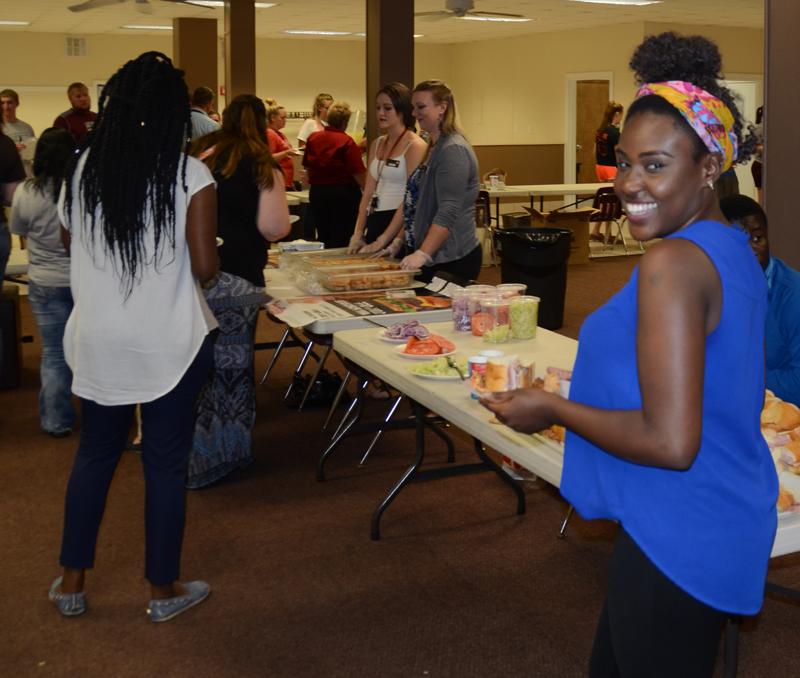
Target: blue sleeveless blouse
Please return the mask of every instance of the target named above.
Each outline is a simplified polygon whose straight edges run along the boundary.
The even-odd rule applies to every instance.
[[[717,270],[722,285],[722,308],[719,324],[705,341],[702,435],[700,449],[691,467],[686,472],[645,466],[617,458],[572,432],[567,431],[561,491],[585,519],[617,519],[650,559],[674,583],[701,602],[721,611],[751,615],[761,608],[767,566],[776,530],[777,474],[768,448],[760,432],[760,414],[764,393],[764,342],[767,295],[766,280],[744,233],[716,222],[701,220],[667,237],[687,239],[703,250]],[[605,409],[642,409],[636,355],[638,266],[622,290],[587,318],[581,330],[570,395],[574,401]]]

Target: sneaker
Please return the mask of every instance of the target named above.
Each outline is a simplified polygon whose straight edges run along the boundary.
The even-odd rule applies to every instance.
[[[70,593],[59,592],[58,589],[62,582],[62,577],[60,576],[55,579],[51,585],[48,595],[49,600],[54,602],[63,616],[76,616],[85,612],[87,608],[86,600],[84,592]]]
[[[211,591],[208,582],[198,581],[187,582],[183,584],[185,591],[184,595],[161,599],[152,599],[148,605],[147,613],[151,621],[156,623],[168,621],[206,599]]]

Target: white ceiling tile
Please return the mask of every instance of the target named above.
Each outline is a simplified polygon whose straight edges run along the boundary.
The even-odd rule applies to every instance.
[[[759,28],[763,26],[764,0],[665,0],[660,4],[634,8],[584,4],[560,0],[475,0],[475,11],[517,13],[535,19],[528,23],[506,24],[466,21],[452,17],[439,20],[420,18],[415,22],[415,31],[425,34],[425,43],[452,43],[502,38],[558,30],[586,28],[636,21],[705,24]],[[137,12],[133,0],[78,13],[69,12],[66,7],[81,0],[0,0],[0,19],[32,21],[25,30],[39,32],[104,33],[124,32],[119,27],[125,24],[147,23],[168,24],[176,17],[217,17],[222,34],[222,9],[210,9],[162,0],[149,0],[153,11],[150,15]],[[259,37],[284,37],[292,39],[305,39],[283,35],[284,29],[309,29],[357,32],[366,30],[365,0],[284,0],[274,8],[256,11],[256,30]],[[419,12],[445,9],[445,0],[416,0],[415,9]]]

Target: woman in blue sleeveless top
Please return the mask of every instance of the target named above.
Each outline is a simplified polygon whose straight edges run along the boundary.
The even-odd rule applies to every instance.
[[[702,37],[686,38],[668,33],[646,39],[630,61],[642,86],[629,110],[617,150],[618,170],[614,186],[627,211],[631,233],[638,240],[664,239],[649,248],[623,290],[587,318],[581,330],[569,401],[534,388],[488,397],[483,404],[516,430],[537,431],[556,423],[568,428],[561,492],[585,518],[609,518],[621,523],[611,562],[609,585],[590,660],[590,676],[663,677],[712,676],[722,627],[727,614],[754,614],[761,608],[766,571],[776,527],[777,480],[770,454],[760,434],[760,413],[764,392],[764,332],[767,303],[764,277],[743,233],[729,226],[720,209],[713,182],[737,160],[746,161],[756,141],[746,133],[731,93],[717,82],[721,65],[718,48]]]

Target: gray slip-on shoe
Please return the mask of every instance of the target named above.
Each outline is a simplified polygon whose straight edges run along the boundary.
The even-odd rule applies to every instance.
[[[152,622],[164,622],[170,620],[206,599],[211,591],[209,584],[203,581],[198,580],[182,584],[186,592],[182,595],[163,599],[152,599],[149,604],[147,612]]]
[[[63,616],[76,616],[85,612],[87,608],[86,598],[84,592],[72,593],[64,593],[57,590],[62,582],[62,577],[60,576],[55,579],[51,585],[48,595],[49,600],[54,602]]]

